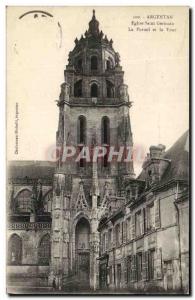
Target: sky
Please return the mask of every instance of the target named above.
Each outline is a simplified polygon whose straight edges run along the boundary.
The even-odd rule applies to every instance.
[[[139,174],[143,160],[151,145],[164,144],[167,150],[189,127],[189,95],[188,20],[187,8],[165,7],[111,7],[96,7],[96,17],[100,23],[100,30],[114,41],[113,46],[115,50],[120,53],[122,67],[125,73],[125,82],[128,86],[129,96],[133,104],[130,110],[130,115],[134,146],[137,154],[134,162],[135,172]],[[31,10],[31,7],[7,7],[7,159],[12,160],[47,160],[48,149],[55,147],[55,138],[58,122],[58,108],[55,101],[59,98],[60,85],[64,80],[63,72],[67,63],[68,52],[73,49],[75,37],[79,38],[88,28],[88,23],[92,16],[92,7],[32,7],[33,10],[42,10],[53,15],[52,19],[46,13],[38,13],[36,18],[32,13],[20,18],[23,14]],[[132,20],[147,21],[147,16],[161,15],[172,16],[171,21],[175,25],[155,25],[157,31],[143,32],[132,26]],[[15,153],[16,143],[16,137],[15,128],[17,122],[18,154]],[[171,22],[167,19],[149,20],[149,21],[162,22]],[[149,26],[139,26],[144,29]],[[129,32],[129,27],[135,30]],[[175,31],[166,31],[171,28]],[[159,31],[161,26],[163,31]]]

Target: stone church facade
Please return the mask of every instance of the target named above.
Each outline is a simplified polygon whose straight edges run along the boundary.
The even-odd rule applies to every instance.
[[[110,151],[111,146],[132,150],[133,144],[130,117],[130,102],[127,87],[123,80],[124,73],[120,64],[120,57],[113,47],[113,41],[108,39],[99,28],[99,24],[94,11],[88,29],[80,39],[75,38],[75,47],[69,54],[68,63],[64,72],[64,82],[61,86],[61,92],[57,104],[59,108],[59,121],[56,136],[56,149],[57,163],[45,162],[10,162],[8,180],[9,185],[8,196],[8,247],[7,263],[8,286],[17,287],[29,286],[33,289],[44,288],[49,289],[55,280],[57,288],[63,291],[89,289],[96,290],[105,289],[126,289],[143,288],[147,286],[133,284],[139,278],[134,274],[128,286],[127,277],[130,255],[133,255],[134,263],[129,270],[137,264],[135,256],[137,252],[131,249],[138,247],[142,253],[145,248],[145,239],[141,239],[139,248],[135,241],[135,226],[140,226],[140,231],[144,227],[143,214],[143,208],[145,201],[154,206],[154,228],[158,231],[162,223],[156,218],[161,208],[158,200],[154,199],[158,193],[165,193],[156,183],[161,179],[162,173],[170,167],[172,158],[161,158],[164,147],[153,147],[150,159],[144,163],[143,171],[136,180],[132,160],[126,161],[109,160],[109,156],[105,153],[99,156],[99,160],[87,160],[86,149],[89,149],[90,156],[99,145]],[[127,244],[127,222],[129,218],[135,219],[136,207],[140,208],[140,219],[136,221],[138,225],[131,223],[131,239]],[[157,245],[162,238],[157,234],[150,237],[152,245],[160,251],[163,245]],[[188,184],[188,178],[186,174],[185,182],[178,186],[176,181],[169,187],[173,190],[176,186],[186,192]],[[175,262],[178,272],[187,272],[187,256],[182,256],[184,269],[179,269],[179,265]],[[159,276],[160,252],[155,252],[157,256],[155,267],[156,276]],[[146,235],[149,241],[148,231],[142,231],[139,235]],[[141,257],[139,262],[141,274],[143,261]],[[189,168],[186,160],[182,168]],[[184,223],[188,231],[188,223],[185,218]],[[168,238],[173,239],[175,232]],[[117,259],[123,263],[116,264]],[[172,223],[180,222],[181,218]],[[69,154],[74,149],[74,155]],[[183,252],[189,253],[189,249]]]

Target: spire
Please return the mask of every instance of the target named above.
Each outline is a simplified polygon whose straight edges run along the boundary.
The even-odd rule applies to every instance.
[[[93,36],[96,36],[97,37],[99,33],[99,23],[96,19],[95,14],[95,10],[93,10],[93,15],[91,21],[89,23],[89,28],[88,32]]]

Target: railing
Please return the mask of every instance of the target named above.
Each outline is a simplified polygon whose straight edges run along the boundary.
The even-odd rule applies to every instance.
[[[14,222],[12,223],[8,223],[8,230],[27,230],[40,229],[38,230],[43,229],[41,230],[46,229],[51,229],[51,223],[47,222],[40,222],[36,223],[32,222],[33,223],[27,222]]]
[[[111,98],[103,97],[105,98],[99,97],[97,97],[95,101],[93,101],[94,97],[73,97],[73,98],[71,97],[69,101],[70,104],[74,104],[79,105],[79,104],[84,105],[112,105],[123,104],[121,103],[125,102],[118,98]]]

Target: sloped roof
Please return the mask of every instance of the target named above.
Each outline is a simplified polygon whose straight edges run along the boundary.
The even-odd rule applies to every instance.
[[[188,180],[189,176],[189,131],[186,131],[176,142],[169,150],[165,152],[163,158],[172,160],[162,177],[161,180],[162,183],[166,181],[167,182],[172,179],[181,180]]]
[[[189,176],[189,131],[186,131],[173,145],[172,147],[168,149],[162,157],[163,159],[167,159],[171,161],[169,165],[165,171],[159,183],[159,184],[163,184],[169,181],[174,179],[177,180],[188,180]],[[143,180],[145,180],[145,172],[146,171],[142,170],[138,177],[138,179]]]
[[[9,161],[8,164],[8,178],[14,178],[19,179],[27,177],[31,179],[35,179],[40,178],[38,179],[45,178],[52,179],[55,170],[56,164],[55,162],[45,161],[25,161],[19,160],[21,161]]]

